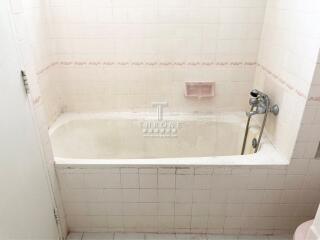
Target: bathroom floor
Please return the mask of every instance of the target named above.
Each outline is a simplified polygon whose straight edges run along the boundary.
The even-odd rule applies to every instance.
[[[236,236],[216,235],[184,234],[146,234],[134,233],[130,234],[118,233],[70,233],[67,240],[182,240],[186,239],[195,240],[291,240],[292,238],[288,236]]]

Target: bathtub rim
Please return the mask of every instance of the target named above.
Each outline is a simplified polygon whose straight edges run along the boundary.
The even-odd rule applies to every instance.
[[[259,153],[244,155],[216,156],[212,157],[198,157],[176,158],[157,158],[135,159],[88,159],[68,158],[54,157],[54,163],[57,168],[62,169],[69,168],[67,169],[82,168],[97,168],[120,167],[181,167],[226,166],[285,166],[289,165],[289,161],[282,157],[271,144],[266,143],[261,146]]]
[[[240,155],[215,156],[201,157],[158,158],[149,158],[141,159],[137,158],[129,159],[91,159],[54,157],[54,163],[57,168],[92,168],[115,167],[122,167],[126,166],[139,167],[190,167],[213,166],[270,166],[272,165],[281,166],[289,164],[289,160],[285,158],[279,153],[268,139],[262,143],[258,152],[254,154]],[[154,119],[154,113],[137,112],[110,112],[106,113],[64,113],[52,124],[48,131],[50,136],[60,127],[69,122],[75,120],[108,119]],[[165,116],[167,120],[178,119],[186,121],[203,120],[219,121],[223,120],[229,122],[239,122],[243,117],[243,112],[220,112],[218,113],[199,114],[183,113],[169,113]]]

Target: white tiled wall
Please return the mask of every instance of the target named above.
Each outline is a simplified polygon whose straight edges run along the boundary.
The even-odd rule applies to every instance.
[[[169,102],[169,111],[190,111],[244,110],[247,106],[247,95],[252,86],[266,0],[249,1],[245,0],[235,1],[152,0],[126,1],[122,0],[110,1],[66,1],[52,0],[48,10],[50,17],[50,38],[53,43],[54,66],[53,75],[46,80],[52,83],[44,83],[43,92],[51,92],[45,100],[50,116],[51,121],[59,111],[106,111],[149,110],[153,101],[164,100]],[[216,96],[212,99],[202,100],[188,99],[184,97],[184,81],[216,81]],[[237,101],[230,100],[233,95],[237,95]],[[52,95],[55,87],[59,95]],[[58,98],[60,102],[54,100]]]
[[[32,96],[35,103],[43,102],[46,115],[50,123],[58,116],[61,110],[61,106],[59,98],[56,91],[57,86],[50,80],[54,61],[53,54],[53,40],[49,38],[49,24],[47,14],[48,1],[38,1],[28,0],[24,1],[20,0],[11,0],[11,10],[13,13],[14,26],[13,26],[17,41],[18,48],[21,49],[21,63],[23,70],[25,70],[30,82]]]
[[[51,67],[38,74],[38,81],[42,98],[43,107],[46,115],[46,117],[48,120],[47,125],[50,125],[61,113],[62,109],[61,88],[60,90],[58,83],[57,85],[55,81],[53,81],[55,72],[54,68]]]
[[[105,59],[111,61],[150,61],[154,60],[171,61],[196,61],[209,59],[223,61],[256,61],[256,55],[259,44],[260,32],[264,17],[264,11],[266,0],[246,1],[247,0],[227,1],[159,0],[143,0],[135,1],[121,0],[111,1],[107,0],[99,1],[58,1],[52,0],[50,6],[52,29],[51,37],[55,39],[55,53],[60,56],[59,60],[68,60],[70,56],[76,60],[98,60]]]
[[[294,159],[293,163],[297,161],[308,166],[305,170],[298,168],[293,165],[288,167],[232,167],[180,168],[137,168],[130,166],[119,168],[91,169],[59,169],[58,173],[62,190],[63,200],[69,227],[71,231],[99,231],[158,232],[248,234],[279,234],[288,233],[305,220],[313,217],[320,198],[320,187],[318,173],[320,169],[319,161]]]
[[[280,107],[280,114],[276,117],[270,117],[267,123],[267,130],[271,139],[280,152],[289,157],[291,156],[305,106],[311,95],[315,97],[311,102],[319,101],[320,92],[318,87],[313,84],[315,72],[320,45],[320,33],[319,28],[315,27],[320,20],[320,6],[319,1],[310,0],[306,1],[301,1],[269,0],[267,4],[259,54],[254,85],[268,93],[271,97]],[[307,107],[306,111],[309,112],[311,109]],[[312,132],[318,132],[314,128]],[[309,96],[310,86],[311,91]]]
[[[194,66],[189,67],[181,66],[177,67],[171,66],[166,67],[162,66],[155,66],[151,67],[147,66],[131,67],[122,66],[110,67],[106,66],[64,67],[57,67],[55,82],[62,94],[63,110],[66,111],[87,112],[98,111],[154,111],[150,104],[155,101],[168,101],[169,107],[164,111],[195,112],[213,112],[221,110],[244,110],[247,106],[247,95],[251,88],[255,70],[255,66],[242,64],[242,66],[210,66],[212,67]],[[185,88],[184,81],[216,81],[215,97],[212,99],[188,99],[184,97]],[[237,101],[232,101],[232,96],[237,96]]]

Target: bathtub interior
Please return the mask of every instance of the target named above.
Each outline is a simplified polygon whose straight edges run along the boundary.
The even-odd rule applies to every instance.
[[[243,140],[245,127],[245,120],[244,113],[205,115],[198,116],[194,115],[174,114],[165,118],[169,121],[174,121],[178,123],[177,132],[176,136],[162,137],[156,136],[144,136],[142,129],[143,123],[148,119],[153,119],[140,115],[122,113],[110,114],[63,114],[50,129],[50,133],[52,145],[55,157],[74,159],[125,159],[176,158],[226,156],[239,155],[240,153]],[[252,154],[251,140],[258,135],[259,130],[253,123],[249,133],[245,154]],[[268,142],[265,136],[262,142]]]

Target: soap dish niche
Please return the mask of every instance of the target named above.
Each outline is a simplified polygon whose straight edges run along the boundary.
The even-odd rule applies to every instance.
[[[202,99],[203,98],[210,98],[214,97],[215,87],[215,86],[214,82],[185,82],[185,95],[186,97]]]

